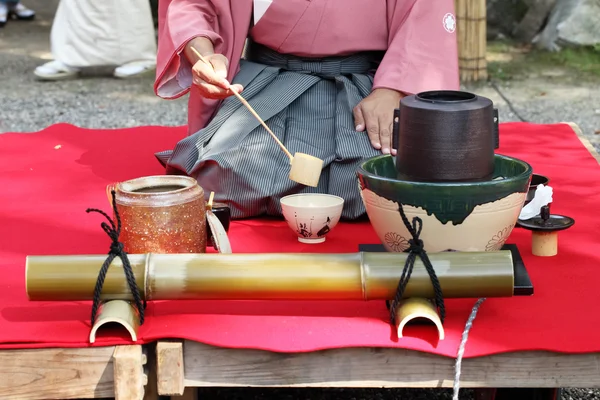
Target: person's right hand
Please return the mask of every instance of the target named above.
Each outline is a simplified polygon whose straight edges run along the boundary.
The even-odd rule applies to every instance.
[[[209,55],[203,55],[204,59],[208,61],[211,65],[210,66],[201,60],[199,60],[194,64],[192,69],[193,77],[193,82],[200,90],[202,96],[212,99],[223,99],[234,94],[233,90],[240,94],[244,88],[238,84],[231,85],[227,80],[227,73],[229,61],[223,54],[211,54]]]

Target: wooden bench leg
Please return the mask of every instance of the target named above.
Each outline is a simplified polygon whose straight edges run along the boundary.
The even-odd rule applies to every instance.
[[[115,400],[143,400],[144,394],[144,388],[147,383],[147,376],[144,372],[144,366],[147,362],[147,358],[142,349],[142,345],[126,345],[122,346],[117,346],[113,354],[114,378]]]
[[[157,380],[158,394],[162,396],[183,396],[185,389],[184,359],[183,354],[183,343],[180,341],[159,341],[156,346],[157,374]]]
[[[169,396],[173,400],[196,400],[198,397],[198,389],[194,387],[185,387],[185,376],[183,346],[183,341],[159,341],[156,345],[156,371],[157,391],[160,396]]]

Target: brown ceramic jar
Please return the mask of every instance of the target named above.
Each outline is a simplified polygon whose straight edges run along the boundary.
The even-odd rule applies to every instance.
[[[122,223],[120,241],[123,242],[125,251],[130,254],[157,253],[205,253],[207,236],[206,227],[206,204],[203,190],[192,177],[166,175],[143,177],[119,183],[109,186],[108,190],[115,189],[117,207]]]

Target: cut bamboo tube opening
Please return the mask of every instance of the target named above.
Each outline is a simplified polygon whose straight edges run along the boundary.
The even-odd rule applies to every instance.
[[[198,300],[211,299],[234,300],[382,300],[393,299],[408,253],[357,252],[336,254],[284,253],[254,254],[134,254],[128,256],[142,298],[146,300]],[[506,250],[491,252],[446,252],[428,254],[446,298],[513,297],[514,285],[512,252]],[[26,262],[26,292],[31,301],[75,301],[92,300],[99,271],[107,255],[54,255],[50,256],[28,256]],[[116,258],[107,272],[100,300],[133,300],[126,281],[120,258]],[[410,279],[404,293],[405,298],[415,297],[434,298],[434,290],[429,276],[421,260],[417,259]]]
[[[425,319],[432,323],[437,328],[439,341],[445,339],[445,332],[436,308],[430,300],[422,298],[410,298],[402,301],[396,311],[396,322],[397,334],[399,338],[403,338],[403,328],[409,323],[417,319]]]
[[[318,186],[323,164],[323,160],[313,156],[303,153],[297,153],[293,156],[282,143],[248,102],[238,93],[234,90],[231,90],[236,97],[260,123],[270,135],[290,160],[291,169],[289,175],[289,179],[305,185],[314,187]],[[212,64],[198,52],[195,48],[191,47],[191,49],[199,59],[201,61],[212,68]]]
[[[534,231],[532,234],[532,252],[534,256],[548,257],[557,255],[558,251],[558,231],[549,232],[539,231]]]
[[[95,342],[97,332],[101,327],[110,323],[115,323],[125,328],[130,334],[132,341],[137,341],[139,325],[139,314],[137,310],[132,304],[127,301],[121,300],[110,300],[101,304],[99,308],[96,320],[90,332],[89,340],[90,344]]]

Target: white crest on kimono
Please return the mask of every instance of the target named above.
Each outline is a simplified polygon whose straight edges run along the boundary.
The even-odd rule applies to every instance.
[[[254,24],[256,25],[258,22],[262,17],[270,6],[272,2],[272,0],[255,0],[253,1],[254,5]]]
[[[456,21],[454,15],[451,13],[446,13],[443,19],[443,24],[444,28],[447,32],[452,33],[455,31],[456,27]]]

